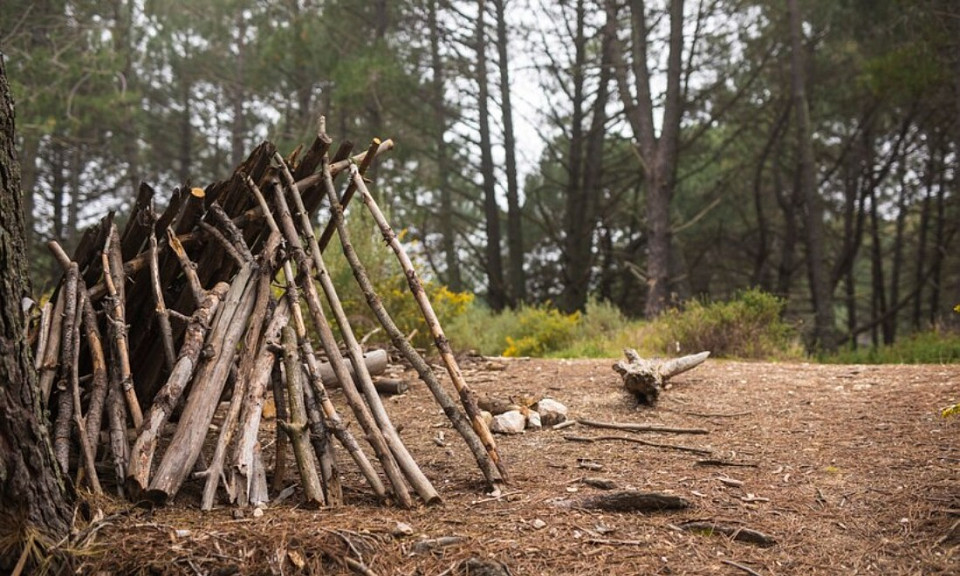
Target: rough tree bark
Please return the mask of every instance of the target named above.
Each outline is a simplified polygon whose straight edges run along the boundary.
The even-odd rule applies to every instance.
[[[487,71],[486,45],[485,0],[479,0],[475,42],[479,114],[482,186],[484,198],[483,202],[486,228],[485,267],[488,285],[488,303],[494,311],[501,311],[507,303],[503,271],[501,248],[500,212],[496,199],[496,190],[489,115],[489,91]]]
[[[807,95],[804,49],[802,34],[802,18],[796,0],[788,0],[790,19],[791,65],[792,93],[796,123],[801,192],[806,208],[806,235],[808,275],[815,314],[815,346],[826,351],[835,349],[835,320],[830,283],[824,258],[823,204],[818,191]]]
[[[640,154],[647,201],[646,225],[648,240],[647,276],[648,292],[644,310],[645,316],[652,319],[668,307],[670,294],[669,278],[672,235],[670,212],[675,182],[680,126],[683,113],[683,93],[681,87],[683,64],[682,56],[683,48],[684,0],[669,1],[669,34],[666,77],[666,92],[662,101],[663,119],[658,135],[654,122],[654,100],[652,92],[648,50],[650,24],[646,12],[646,2],[642,0],[631,0],[629,4],[631,20],[631,58],[626,62],[620,42],[614,43],[614,68],[620,96]],[[617,7],[614,1],[606,0],[607,18],[616,18]],[[632,75],[633,87],[629,85],[628,72]]]
[[[29,294],[25,249],[19,163],[15,150],[14,108],[6,77],[5,64],[0,57],[0,540],[6,541],[11,534],[20,545],[24,531],[29,525],[51,536],[54,542],[68,531],[71,513],[54,460],[44,420],[41,413],[30,349],[26,343],[24,313],[21,303]],[[10,569],[19,557],[19,546],[0,552],[0,572]]]

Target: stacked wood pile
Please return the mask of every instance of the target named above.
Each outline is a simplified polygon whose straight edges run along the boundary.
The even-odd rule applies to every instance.
[[[110,214],[85,234],[71,258],[55,242],[49,245],[65,272],[34,333],[42,398],[54,422],[54,450],[62,471],[75,471],[77,481],[100,493],[104,461],[119,490],[132,500],[165,504],[193,477],[204,480],[201,508],[212,509],[221,486],[231,502],[254,505],[269,500],[260,426],[265,398],[272,393],[278,407],[277,445],[294,453],[303,495],[309,505],[337,506],[343,498],[333,441],[339,441],[378,498],[403,506],[440,501],[439,495],[405,447],[380,400],[361,350],[321,256],[335,234],[373,311],[396,348],[416,370],[471,451],[490,489],[499,490],[506,477],[497,449],[409,259],[368,190],[363,175],[377,156],[393,146],[375,139],[366,152],[350,157],[352,145],[344,142],[330,158],[331,139],[321,132],[306,152],[284,160],[270,143],[261,144],[230,178],[206,187],[177,189],[163,212],[154,210],[154,189],[143,183],[131,216],[120,230]],[[384,309],[351,244],[343,207],[358,194],[403,266],[413,296],[424,314],[460,402],[453,401],[434,370],[408,342]],[[341,387],[353,418],[339,413],[326,391],[331,372]],[[330,211],[325,231],[317,238],[312,225],[324,200]],[[325,299],[343,338],[343,352],[320,300]],[[218,426],[211,426],[222,399],[230,402]],[[326,363],[320,361],[307,327],[317,335]],[[346,176],[340,193],[334,179]],[[358,429],[368,449],[350,431]]]

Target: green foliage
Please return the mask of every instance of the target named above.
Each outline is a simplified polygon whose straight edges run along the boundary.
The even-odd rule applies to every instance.
[[[836,364],[915,364],[930,363],[939,364],[960,362],[960,334],[943,333],[936,330],[917,334],[898,340],[894,345],[839,351],[832,355],[819,358],[821,362]]]
[[[407,336],[413,335],[412,342],[416,347],[433,348],[433,340],[398,262],[390,249],[384,246],[379,232],[374,230],[371,219],[366,212],[355,211],[348,219],[352,233],[351,240],[383,304],[400,330]],[[374,332],[370,337],[369,343],[388,344],[390,339],[382,331],[376,331],[379,324],[353,277],[353,272],[339,248],[338,240],[334,239],[324,256],[328,271],[333,280],[345,311],[358,339]],[[428,278],[421,277],[422,285],[428,296],[434,310],[443,326],[454,322],[467,311],[474,299],[474,294],[467,292],[453,292],[446,287]],[[427,268],[423,263],[414,260],[415,267],[421,272]],[[407,249],[415,254],[418,246],[413,242]]]
[[[730,301],[709,303],[696,300],[689,302],[683,310],[673,309],[662,316],[655,322],[655,331],[660,341],[666,343],[671,352],[689,353],[709,350],[714,357],[733,357],[749,359],[773,358],[796,355],[797,345],[792,328],[782,320],[781,316],[785,303],[782,299],[757,289],[743,291]]]
[[[548,304],[536,306],[525,306],[517,310],[506,310],[497,314],[477,304],[450,325],[451,342],[459,349],[473,349],[485,355],[524,356],[542,356],[560,349],[572,342],[580,325],[581,313],[565,314]]]

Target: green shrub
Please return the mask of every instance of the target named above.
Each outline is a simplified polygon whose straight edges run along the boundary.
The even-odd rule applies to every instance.
[[[756,359],[796,355],[797,344],[791,327],[784,322],[781,317],[785,302],[777,297],[757,289],[751,289],[739,293],[732,301],[706,303],[694,300],[688,303],[683,310],[672,309],[655,321],[654,331],[669,353],[692,353],[702,351],[710,351],[714,357],[730,357]]]
[[[473,349],[484,355],[523,356],[543,356],[561,349],[573,341],[579,328],[581,315],[577,313],[566,315],[554,308],[549,303],[537,306],[524,306],[516,310],[505,310],[497,315],[483,305],[475,304],[449,326],[448,333],[452,344],[457,350]]]
[[[353,245],[385,308],[404,335],[413,335],[412,342],[415,346],[432,349],[434,344],[430,331],[408,286],[407,280],[392,250],[384,244],[381,234],[365,211],[356,210],[348,219]],[[389,337],[382,331],[377,331],[379,323],[367,303],[340,248],[338,239],[334,238],[324,255],[324,259],[352,328],[359,339],[374,332],[367,343],[389,344]],[[474,294],[467,292],[457,293],[423,275],[427,267],[416,258],[417,248],[416,243],[410,243],[408,249],[421,279],[421,283],[443,327],[467,311],[474,299]],[[333,316],[326,310],[329,320],[333,322]],[[338,329],[334,324],[335,334],[340,337]],[[402,240],[406,231],[399,231]]]
[[[819,357],[820,362],[835,364],[917,364],[926,363],[939,364],[960,362],[960,334],[949,333],[934,330],[915,334],[907,338],[902,338],[892,345],[886,346],[862,348],[855,350],[842,350],[828,356]]]

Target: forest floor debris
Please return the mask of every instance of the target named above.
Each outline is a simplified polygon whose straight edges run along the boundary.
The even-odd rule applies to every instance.
[[[512,472],[510,485],[499,497],[486,497],[471,454],[453,433],[425,386],[409,371],[410,391],[385,401],[391,416],[405,425],[401,436],[444,498],[444,504],[405,510],[383,506],[366,490],[357,470],[344,465],[344,507],[308,511],[298,497],[265,506],[262,518],[236,517],[227,505],[206,513],[196,510],[199,492],[183,491],[168,507],[148,510],[108,497],[89,498],[89,504],[107,515],[85,560],[87,572],[183,574],[463,574],[469,562],[486,561],[513,575],[666,574],[832,575],[837,574],[955,574],[960,572],[960,535],[953,512],[960,509],[960,419],[941,419],[937,409],[960,398],[960,373],[955,366],[829,366],[800,363],[744,363],[713,360],[674,380],[674,389],[655,408],[637,407],[606,360],[533,360],[511,363],[475,386],[478,393],[549,395],[570,407],[570,417],[710,430],[708,435],[693,436],[699,448],[712,450],[719,461],[755,464],[730,471],[743,485],[728,485],[717,480],[730,477],[696,455],[624,442],[571,443],[551,428],[500,438],[500,448]],[[642,514],[559,507],[554,503],[602,494],[585,478],[614,481],[618,489],[671,494],[691,502],[688,509]],[[765,547],[741,540],[755,532],[777,541]],[[694,521],[711,525],[713,530],[681,529]],[[450,440],[439,446],[433,441],[441,429]],[[466,369],[481,369],[480,360],[463,362]],[[340,390],[333,390],[333,401],[343,404]],[[582,463],[597,464],[598,470],[581,468]]]

